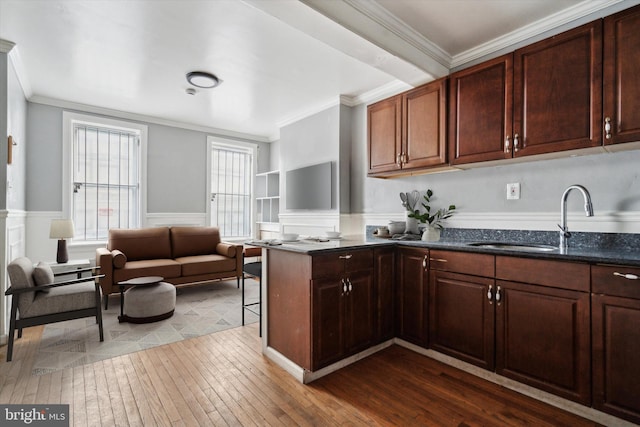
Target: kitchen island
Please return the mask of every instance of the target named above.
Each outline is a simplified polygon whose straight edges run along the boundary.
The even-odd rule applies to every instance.
[[[589,406],[618,415],[634,405],[626,396],[640,395],[638,353],[620,337],[633,335],[640,317],[640,310],[633,302],[640,298],[640,294],[627,295],[626,283],[640,275],[640,258],[637,251],[628,247],[575,247],[566,251],[522,249],[516,246],[478,245],[468,240],[444,240],[437,242],[407,241],[376,238],[371,236],[325,241],[304,240],[283,244],[271,241],[249,243],[263,247],[263,353],[301,381],[307,383],[393,344],[401,345],[537,398],[560,402],[559,406],[591,418],[603,415]],[[631,297],[622,315],[630,324],[620,321],[620,311],[606,310],[621,297]],[[624,354],[615,368],[606,364],[610,354]],[[611,335],[611,328],[627,328]]]

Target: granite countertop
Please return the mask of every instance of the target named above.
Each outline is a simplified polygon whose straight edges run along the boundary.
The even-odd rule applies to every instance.
[[[478,247],[469,245],[475,242],[505,242],[557,246],[557,232],[508,230],[459,230],[447,229],[443,231],[441,240],[437,242],[427,242],[419,240],[419,236],[394,236],[394,238],[378,238],[373,233],[376,227],[368,226],[366,235],[345,236],[339,239],[302,238],[294,242],[282,242],[278,240],[247,241],[246,244],[268,248],[310,254],[368,247],[403,246],[503,255],[572,261],[626,265],[640,267],[640,235],[611,233],[574,233],[566,251],[555,250],[547,252],[532,251],[523,249]]]

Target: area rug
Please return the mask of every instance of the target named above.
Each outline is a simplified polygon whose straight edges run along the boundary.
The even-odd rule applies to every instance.
[[[234,280],[224,281],[190,287],[177,288],[176,307],[173,317],[157,322],[144,324],[118,323],[120,311],[119,296],[111,296],[108,310],[103,310],[104,341],[100,343],[98,329],[95,318],[78,319],[46,325],[42,337],[33,366],[32,375],[40,375],[63,369],[95,362],[165,344],[241,326],[241,291]],[[252,279],[246,279],[245,290],[246,302],[256,302],[258,298],[258,282]],[[257,322],[259,317],[245,309],[245,324]]]

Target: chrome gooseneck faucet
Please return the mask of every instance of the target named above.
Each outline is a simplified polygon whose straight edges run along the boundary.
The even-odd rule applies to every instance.
[[[568,246],[568,238],[572,236],[568,229],[567,222],[567,211],[566,213],[568,195],[574,189],[578,190],[582,193],[585,203],[584,207],[587,218],[593,216],[593,208],[590,195],[587,189],[580,185],[570,185],[564,192],[561,199],[561,222],[558,226],[560,230],[559,234],[560,238],[559,245],[560,250],[566,250]]]

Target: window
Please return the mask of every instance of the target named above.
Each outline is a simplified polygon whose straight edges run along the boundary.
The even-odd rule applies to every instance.
[[[252,185],[254,173],[254,148],[240,145],[232,145],[221,143],[217,141],[212,141],[210,159],[210,219],[211,225],[216,226],[220,229],[221,236],[225,238],[249,238],[252,234],[253,201],[252,194]]]
[[[69,191],[68,201],[69,211],[68,215],[74,222],[74,241],[106,241],[109,228],[140,228],[142,213],[141,165],[143,141],[146,136],[146,126],[89,116],[84,116],[65,113],[65,136],[66,144],[69,148],[66,156],[69,160],[69,182],[65,184],[65,191]]]

